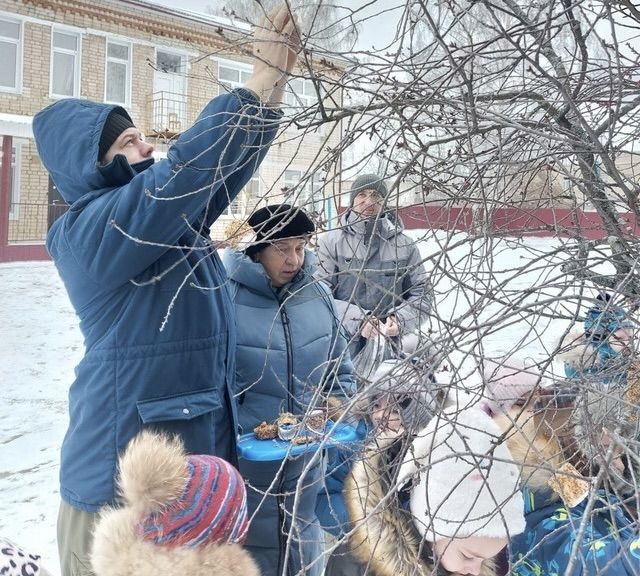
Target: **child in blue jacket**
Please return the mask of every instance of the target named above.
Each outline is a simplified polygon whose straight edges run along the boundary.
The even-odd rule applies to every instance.
[[[574,576],[630,576],[640,573],[640,535],[636,515],[637,474],[634,464],[637,457],[637,443],[633,440],[638,410],[636,385],[610,389],[606,393],[560,386],[546,392],[528,406],[514,408],[497,420],[506,437],[511,453],[521,469],[521,485],[525,498],[526,530],[512,540],[510,548],[511,574],[515,576],[569,575]],[[569,389],[569,395],[562,395],[565,389]]]
[[[634,346],[633,335],[634,322],[626,311],[620,306],[613,303],[610,294],[602,294],[597,297],[595,305],[588,310],[582,329],[575,329],[563,338],[558,357],[563,363],[566,377],[574,381],[586,384],[596,384],[600,388],[624,384]]]
[[[374,437],[382,433],[393,436],[393,441],[386,447],[383,455],[389,474],[388,482],[402,461],[403,450],[409,438],[428,423],[436,407],[436,391],[431,375],[424,367],[413,365],[409,360],[387,360],[381,364],[366,387],[360,392],[357,406],[358,412],[364,415],[357,428],[362,439]],[[325,484],[319,495],[316,511],[323,529],[340,542],[328,559],[325,573],[334,576],[354,576],[366,573],[366,567],[351,554],[345,538],[350,529],[343,491],[345,481],[350,472],[354,459],[359,457],[363,445],[330,452]],[[407,504],[406,496],[403,500]]]

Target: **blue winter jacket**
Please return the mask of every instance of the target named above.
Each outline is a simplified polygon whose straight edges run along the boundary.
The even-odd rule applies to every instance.
[[[319,402],[318,392],[346,397],[355,391],[351,362],[346,351],[346,341],[336,320],[333,299],[325,286],[313,280],[313,254],[306,252],[304,266],[291,283],[278,290],[274,289],[262,265],[237,251],[227,251],[223,257],[227,272],[232,281],[231,292],[235,300],[237,329],[236,384],[239,423],[243,432],[247,433],[263,421],[273,421],[284,410],[300,415]],[[322,574],[324,539],[315,514],[315,506],[324,468],[318,459],[311,464],[311,455],[274,462],[251,462],[240,458],[239,467],[248,484],[248,504],[250,515],[256,513],[251,522],[246,545],[258,563],[262,574],[272,576],[283,574],[285,555],[288,547],[288,560],[285,573],[291,575],[301,572],[311,576]],[[277,495],[264,497],[266,492]]]
[[[369,427],[365,420],[361,420],[357,426],[357,433],[362,442],[352,444],[339,449],[335,448],[327,449],[327,460],[326,471],[316,503],[316,513],[322,528],[338,539],[342,537],[349,531],[349,519],[343,492],[346,479],[350,472],[354,461],[360,455],[369,431]]]
[[[86,350],[69,393],[70,422],[61,453],[61,496],[69,504],[90,512],[114,500],[114,479],[118,454],[140,429],[150,427],[181,435],[189,452],[215,454],[234,460],[236,427],[230,392],[233,385],[235,332],[223,266],[208,240],[208,229],[257,169],[276,133],[278,113],[261,106],[252,93],[241,89],[210,101],[192,128],[181,134],[164,159],[138,173],[120,154],[107,167],[98,165],[98,143],[106,118],[115,106],[74,99],[60,100],[35,115],[33,129],[40,157],[65,200],[71,205],[68,211],[51,226],[46,243],[78,316]]]
[[[524,489],[525,501],[526,529],[524,533],[513,538],[511,544],[512,576],[564,576],[568,567],[573,547],[581,530],[588,498],[574,508],[568,509],[559,501],[552,502],[548,492],[534,492]],[[568,573],[574,576],[630,576],[640,573],[640,536],[637,528],[632,528],[633,522],[623,509],[619,501],[610,493],[600,491],[596,503],[584,525],[584,533],[580,539],[573,569]]]
[[[587,335],[584,329],[576,329],[567,334],[560,342],[560,351],[558,358],[563,364],[566,377],[572,380],[579,380],[600,389],[621,385],[625,384],[629,365],[629,358],[614,351],[607,340],[598,341],[591,338]]]

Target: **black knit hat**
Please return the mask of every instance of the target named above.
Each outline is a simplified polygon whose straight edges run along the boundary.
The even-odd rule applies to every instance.
[[[99,143],[98,160],[100,161],[115,141],[126,129],[135,127],[131,119],[127,113],[123,108],[117,107],[112,110],[107,117],[102,132]]]
[[[357,177],[352,184],[350,191],[350,205],[352,205],[355,198],[362,191],[371,189],[377,191],[383,199],[387,196],[388,192],[387,186],[381,178],[374,174],[364,174]]]
[[[270,241],[281,239],[306,236],[312,234],[315,230],[315,226],[306,213],[300,208],[285,204],[276,204],[264,207],[256,211],[249,217],[248,222],[256,234],[255,243],[245,249],[245,254],[252,257],[266,247]]]

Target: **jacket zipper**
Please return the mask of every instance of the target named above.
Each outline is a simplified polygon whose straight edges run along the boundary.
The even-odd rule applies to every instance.
[[[284,331],[286,347],[287,349],[287,390],[288,394],[287,399],[288,412],[292,412],[293,408],[292,404],[293,386],[293,377],[292,343],[291,339],[289,319],[285,309],[281,301],[280,310],[280,314],[282,319]]]
[[[287,410],[292,413],[293,375],[292,344],[290,330],[289,319],[284,306],[284,299],[277,297],[279,304],[279,310],[282,321],[287,353]],[[278,497],[278,508],[279,524],[282,528],[285,526],[284,499],[284,484],[285,478],[286,462],[282,468],[282,477],[279,484]],[[279,531],[279,547],[278,574],[282,575],[284,568],[283,562],[285,553],[286,541],[287,540],[281,528]],[[287,568],[286,572],[288,575],[289,571]]]

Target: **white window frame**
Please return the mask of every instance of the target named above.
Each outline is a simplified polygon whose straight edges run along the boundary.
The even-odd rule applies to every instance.
[[[22,71],[23,55],[24,31],[24,22],[21,20],[0,15],[0,20],[20,25],[18,41],[17,39],[1,36],[0,39],[4,42],[17,44],[16,53],[16,66],[15,87],[0,86],[0,91],[12,93],[21,93],[22,91],[23,69]]]
[[[55,99],[59,99],[71,97],[78,97],[80,92],[82,47],[82,36],[79,32],[61,27],[52,27],[51,32],[50,85],[49,89],[50,97]],[[54,58],[55,52],[66,54],[75,54],[74,67],[74,87],[72,95],[55,94],[53,90],[54,66]],[[55,33],[59,33],[77,37],[77,48],[75,52],[67,49],[59,48],[54,48],[54,39]]]
[[[292,188],[298,185],[304,173],[302,170],[287,168],[283,173],[284,187],[287,189],[285,193],[288,197]],[[297,174],[297,176],[292,176],[293,174]]]
[[[305,109],[310,107],[317,103],[318,101],[315,85],[311,79],[298,77],[296,78],[291,78],[287,84],[284,96],[284,103],[285,107],[293,109]],[[292,89],[291,84],[292,81],[298,81],[302,82],[303,94],[299,94]]]
[[[174,72],[168,72],[161,70],[156,70],[161,73],[177,74],[185,77],[186,80],[189,68],[188,54],[182,50],[166,46],[156,46],[154,65],[158,69],[158,54],[161,53],[172,56],[176,56],[180,58],[179,70]]]
[[[298,206],[309,212],[316,209],[318,204],[322,204],[322,200],[314,200],[313,195],[316,191],[316,184],[318,189],[322,188],[322,182],[317,173],[310,176],[303,170],[288,168],[283,173],[284,186],[288,189],[285,193],[285,201],[293,205]],[[305,175],[307,178],[304,188],[297,188],[295,197],[291,197],[289,190],[298,185]],[[297,174],[297,179],[291,176]]]
[[[231,202],[227,208],[227,215],[237,218],[246,216],[249,208],[248,203],[242,201],[242,197],[247,187],[253,183],[257,185],[257,191],[255,195],[251,195],[249,199],[259,200],[261,189],[259,172],[256,172],[242,190],[238,194],[235,199]]]
[[[253,65],[231,60],[219,59],[217,61],[218,68],[217,73],[218,91],[218,95],[226,93],[225,85],[229,85],[228,91],[243,87],[246,83],[240,78],[239,82],[224,80],[220,80],[220,68],[222,67],[234,70],[239,72],[239,78],[244,74],[250,75],[253,71]]]
[[[104,102],[121,105],[127,107],[131,105],[132,79],[132,61],[133,43],[107,37],[105,45],[105,72],[104,95]],[[124,101],[107,100],[108,86],[108,70],[110,62],[121,64],[126,64],[126,74],[125,97]],[[109,44],[127,47],[128,51],[128,58],[126,61],[119,58],[109,57]]]
[[[18,139],[14,137],[12,140],[11,163],[11,186],[9,202],[9,220],[19,220],[19,215],[20,194],[21,188],[22,147],[25,143],[24,140]],[[1,157],[0,158],[0,165],[5,152],[0,148]],[[0,136],[0,144],[2,144],[2,139]]]
[[[189,77],[190,67],[189,52],[178,48],[163,45],[155,47],[154,56],[153,107],[153,124],[159,118],[166,121],[167,125],[163,127],[175,128],[176,132],[182,131],[187,124],[189,115]],[[155,74],[172,74],[181,78],[183,83],[181,92],[156,91],[157,87]],[[180,57],[179,70],[175,72],[164,72],[158,68],[158,54],[161,53],[172,56]],[[170,119],[170,114],[176,116],[172,119],[177,123],[172,126],[168,126]],[[157,103],[160,103],[161,109],[158,117],[156,110]],[[156,101],[156,95],[160,93],[167,94],[168,97],[162,96]]]

